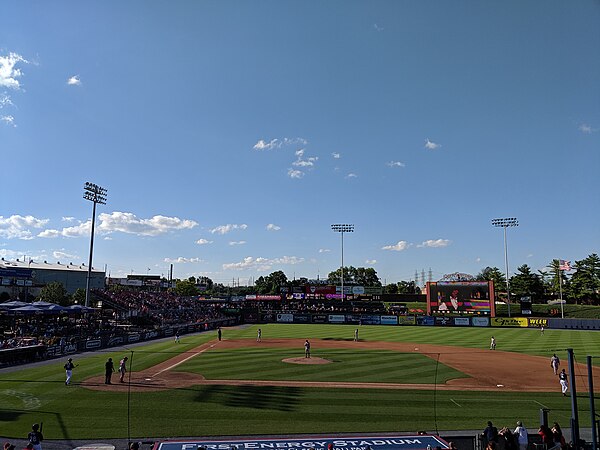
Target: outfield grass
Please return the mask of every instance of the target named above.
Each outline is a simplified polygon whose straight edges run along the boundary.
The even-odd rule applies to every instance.
[[[537,422],[542,405],[551,409],[551,419],[567,425],[570,414],[570,401],[557,393],[534,393],[335,389],[258,386],[202,386],[159,392],[133,393],[129,396],[125,393],[91,391],[76,385],[64,387],[64,360],[57,360],[48,365],[0,374],[0,435],[11,438],[25,436],[33,422],[44,421],[44,433],[48,439],[113,438],[132,437],[157,437],[302,433],[367,432],[467,429],[482,429],[488,419],[500,425],[513,425],[518,418],[532,424]],[[597,354],[600,347],[600,332],[547,329],[543,336],[536,329],[485,329],[465,328],[360,326],[360,340],[442,344],[485,349],[492,333],[496,336],[498,349],[548,356],[555,351],[565,360],[564,348],[573,347],[579,362],[583,362],[586,354]],[[233,350],[227,355],[206,353],[177,368],[210,373],[216,378],[226,378],[225,372],[234,370],[240,364],[252,366],[257,379],[275,379],[281,347],[265,354],[267,361],[246,350]],[[335,339],[352,340],[355,326],[270,324],[261,326],[264,338]],[[132,355],[134,370],[142,370],[216,337],[211,333],[182,337],[183,344],[175,344],[171,340],[136,348]],[[387,352],[367,351],[354,355],[318,347],[312,351],[349,359],[352,364],[365,365],[364,373],[344,374],[346,378],[363,376],[368,380],[382,381],[394,367],[379,370],[381,378],[369,366],[373,364],[385,364],[388,358],[402,360],[401,354],[392,356]],[[109,356],[118,360],[127,353],[111,351],[73,359],[81,365],[74,370],[74,382],[103,373],[103,364]],[[340,380],[339,365],[311,366],[303,374],[298,366],[290,366],[303,378],[317,381]],[[224,329],[223,339],[256,339],[256,325],[245,329]],[[589,426],[588,400],[582,396],[579,403],[582,426]],[[404,376],[400,369],[392,377],[410,377],[409,370]],[[222,365],[218,364],[218,355],[223,357]]]

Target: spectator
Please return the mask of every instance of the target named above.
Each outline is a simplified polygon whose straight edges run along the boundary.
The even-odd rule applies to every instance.
[[[487,446],[487,443],[492,442],[497,443],[498,441],[498,432],[497,428],[493,425],[491,421],[487,421],[487,426],[484,430],[482,434],[482,435],[484,439],[484,442]]]
[[[514,431],[514,435],[516,436],[519,447],[520,450],[526,450],[528,445],[528,433],[526,429],[523,425],[521,421],[517,421],[517,426]]]

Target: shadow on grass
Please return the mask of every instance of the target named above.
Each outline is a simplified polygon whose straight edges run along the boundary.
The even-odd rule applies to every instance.
[[[296,409],[301,397],[301,389],[295,387],[263,386],[242,385],[240,386],[210,386],[202,387],[194,400],[201,403],[217,403],[225,406],[258,409],[273,410],[287,412],[292,412]]]

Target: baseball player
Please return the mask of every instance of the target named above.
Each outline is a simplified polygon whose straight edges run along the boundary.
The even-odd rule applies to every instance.
[[[310,343],[307,338],[304,344],[305,354],[305,358],[310,358],[310,347],[311,347]]]
[[[115,372],[114,365],[112,358],[108,358],[107,362],[105,364],[105,384],[111,384],[112,373]]]
[[[28,440],[30,444],[32,444],[33,449],[36,450],[42,450],[42,447],[41,442],[44,439],[42,434],[39,430],[40,426],[36,423],[32,425],[32,430],[28,435]]]
[[[354,336],[354,340],[356,343],[359,339],[359,329],[357,329],[359,328],[355,329]]]
[[[550,364],[553,369],[555,375],[558,375],[559,365],[560,367],[560,361],[557,355],[555,354],[552,355]]]
[[[180,343],[180,339],[179,330],[177,330],[175,336],[175,343]]]
[[[564,369],[563,368],[559,375],[559,381],[561,386],[561,390],[564,397],[566,394],[568,390],[568,377]]]
[[[72,362],[72,358],[69,358],[67,362],[64,366],[64,368],[66,372],[66,378],[65,385],[69,385],[72,377],[72,370],[77,366]]]
[[[124,383],[124,379],[126,372],[126,366],[128,359],[128,357],[126,356],[121,360],[120,361],[119,365],[120,381],[122,383]]]
[[[490,346],[490,350],[495,350],[496,348],[496,341],[494,336],[492,336],[491,339]]]
[[[258,328],[257,333],[257,342],[261,342],[262,335],[262,331],[261,328]]]

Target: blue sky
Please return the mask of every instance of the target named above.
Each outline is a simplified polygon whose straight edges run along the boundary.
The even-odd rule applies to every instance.
[[[576,260],[600,250],[600,4],[596,1],[463,1],[262,1],[3,2],[0,32],[0,148],[4,184],[0,192],[0,256],[79,263],[88,261],[91,204],[81,197],[86,180],[108,188],[108,203],[98,207],[94,267],[107,266],[112,277],[138,273],[165,274],[174,262],[174,276],[206,275],[218,282],[247,284],[251,279],[282,269],[289,277],[323,277],[340,266],[341,236],[330,229],[332,223],[354,223],[356,232],[344,236],[344,265],[374,268],[385,283],[413,279],[416,271],[431,269],[434,281],[449,272],[477,273],[486,266],[504,267],[502,230],[491,226],[492,218],[517,217],[521,226],[507,230],[511,272],[523,263],[540,270],[553,258]]]

